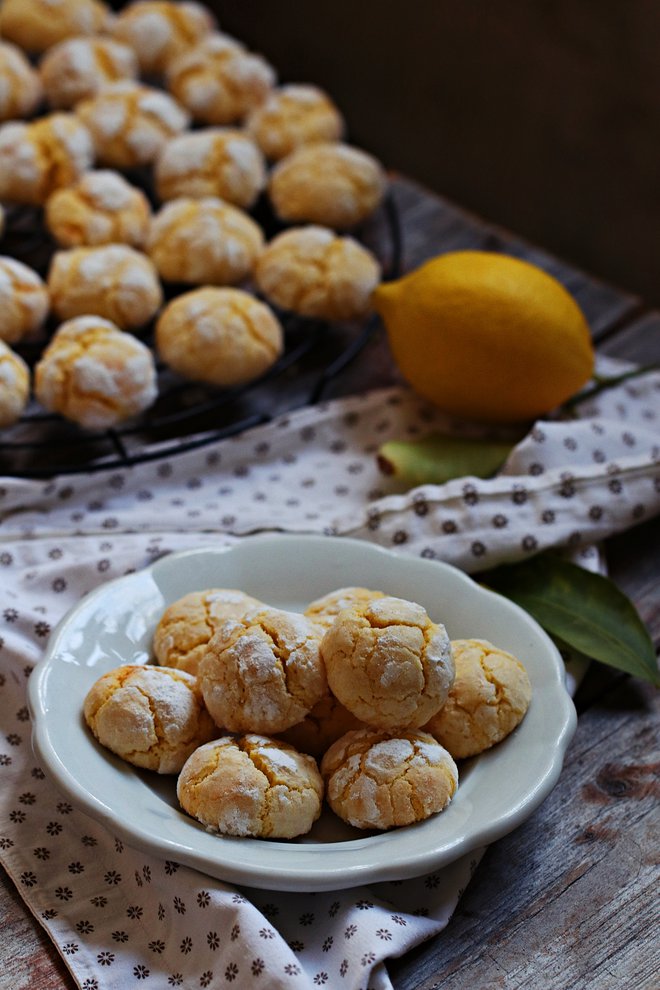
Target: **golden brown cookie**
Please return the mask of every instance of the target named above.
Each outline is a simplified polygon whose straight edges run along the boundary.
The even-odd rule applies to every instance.
[[[0,256],[0,339],[11,344],[33,335],[42,327],[48,313],[50,304],[47,287],[35,271],[16,259],[6,256]]]
[[[426,723],[445,701],[455,675],[449,639],[444,626],[432,622],[422,605],[402,599],[386,596],[342,610],[323,637],[321,651],[332,693],[361,721],[380,729],[418,728]]]
[[[93,165],[94,154],[93,143],[89,132],[74,114],[55,113],[29,122],[9,122],[0,126],[0,198],[13,202],[34,205],[43,205],[51,193],[57,189],[71,184]]]
[[[493,746],[510,734],[522,720],[531,701],[532,689],[528,675],[523,665],[516,657],[484,640],[452,640],[452,648],[456,671],[455,680],[444,705],[424,727],[457,759],[473,756]]]
[[[242,121],[249,112],[263,101],[275,83],[275,72],[265,59],[247,51],[242,44],[224,34],[213,33],[171,62],[166,73],[167,88],[189,112],[196,122],[209,125],[226,125]]]
[[[160,275],[165,281],[186,283],[196,285],[231,285],[241,281],[251,274],[257,257],[263,245],[263,235],[260,227],[247,213],[215,197],[206,197],[201,199],[181,198],[169,201],[153,218],[150,228],[147,250]]]
[[[0,7],[0,35],[29,52],[39,53],[67,38],[78,36],[87,36],[100,33],[109,23],[109,8],[99,0],[4,0]]]
[[[385,597],[383,592],[359,586],[346,586],[332,591],[312,601],[305,610],[304,614],[316,624],[328,629],[334,622],[340,612],[352,606],[365,604],[379,598]]]
[[[239,289],[206,287],[179,296],[165,307],[156,324],[156,345],[159,356],[168,366],[184,377],[218,386],[231,386],[255,379],[267,371],[283,351],[283,333],[281,325],[270,308],[250,294]]]
[[[239,618],[247,612],[262,605],[258,600],[236,589],[213,588],[192,592],[173,602],[163,613],[154,632],[153,647],[157,662],[162,665],[184,670],[196,676],[200,660],[206,651],[209,641],[222,623],[229,618]]]
[[[318,87],[306,84],[288,84],[271,91],[262,103],[250,113],[245,123],[247,129],[253,136],[268,159],[276,161],[284,157],[303,145],[319,142],[341,141],[345,127],[342,115],[330,97]]]
[[[30,373],[28,365],[19,355],[12,351],[4,341],[0,340],[0,427],[8,426],[17,421],[23,413],[29,397],[30,383]]]
[[[333,743],[348,731],[366,727],[328,691],[303,720],[282,733],[278,734],[279,738],[292,745],[299,751],[309,754],[319,760]]]
[[[143,411],[153,403],[157,394],[156,372],[152,352],[131,334],[125,333],[109,321],[95,316],[83,316],[66,322],[59,327],[35,368],[35,397],[43,406],[88,429],[104,429],[115,425]]]
[[[372,214],[382,201],[387,185],[385,171],[374,157],[359,149],[342,143],[318,143],[300,147],[277,163],[270,176],[269,194],[276,213],[282,220],[293,223],[313,223],[339,230],[352,228]]]
[[[61,109],[70,109],[79,101],[92,97],[105,85],[125,79],[136,80],[138,73],[137,60],[132,49],[109,38],[97,37],[90,38],[78,37],[60,42],[45,53],[39,64],[39,73],[48,103],[53,107]]]
[[[372,253],[352,238],[339,236],[328,228],[311,225],[286,231],[276,236],[261,253],[255,271],[256,283],[261,292],[272,304],[300,315],[330,320],[348,320],[362,318],[370,309],[371,294],[380,281],[380,265]]]
[[[84,701],[84,717],[95,738],[105,747],[131,764],[163,774],[177,774],[192,752],[215,736],[216,727],[205,709],[195,678],[183,671],[145,665],[124,665],[104,674],[93,684]]]
[[[257,734],[250,734],[239,737],[224,736],[201,747],[192,754],[181,771],[177,784],[177,796],[183,808],[211,831],[229,835],[277,839],[288,839],[308,832],[322,809],[323,783],[313,757],[299,753],[285,744]]]
[[[156,314],[162,302],[162,290],[155,267],[149,258],[127,245],[111,244],[106,246],[73,248],[55,253],[47,277],[53,311],[63,320],[78,316],[94,314],[111,321],[125,331],[143,326]]]
[[[319,630],[302,615],[262,605],[238,619],[226,620],[210,640],[206,652],[199,665],[198,678],[206,705],[216,723],[232,732],[256,732],[270,734],[284,731],[304,718],[327,691],[327,682],[319,650]]]
[[[330,747],[321,762],[321,770],[326,787],[326,798],[331,808],[341,819],[358,828],[382,830],[411,824],[442,811],[450,802],[458,786],[458,774],[455,762],[447,751],[428,733],[419,731],[404,731],[396,735],[372,729],[350,731]]]
[[[208,128],[178,136],[168,141],[155,162],[154,173],[156,189],[159,199],[166,200],[181,197],[217,197],[246,210],[253,205],[266,182],[265,164],[261,152],[251,137],[236,129]]]
[[[171,2],[159,0],[136,0],[124,7],[115,18],[110,28],[111,33],[114,38],[132,47],[138,57],[142,72],[147,75],[162,74],[174,58],[199,42],[217,25],[211,11],[199,2]]]
[[[109,170],[88,171],[75,184],[54,192],[46,201],[45,216],[46,227],[61,247],[97,246],[114,243],[124,243],[137,248],[142,247],[147,238],[151,216],[151,208],[145,193],[131,185],[117,172]]]
[[[33,113],[41,101],[43,93],[39,75],[19,48],[7,41],[0,41],[0,121],[28,117]]]

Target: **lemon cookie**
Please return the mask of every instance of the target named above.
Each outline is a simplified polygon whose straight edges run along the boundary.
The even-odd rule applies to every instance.
[[[105,85],[124,79],[136,79],[138,74],[137,60],[132,49],[107,38],[96,37],[92,38],[71,38],[59,43],[45,53],[39,64],[39,72],[47,100],[52,107],[70,109],[79,101],[92,97]]]
[[[144,325],[156,314],[162,302],[162,290],[155,267],[149,258],[127,245],[111,244],[107,246],[74,248],[57,252],[53,257],[48,274],[48,286],[53,310],[62,319],[94,314],[112,321],[124,330],[135,329]]]
[[[353,238],[339,236],[328,228],[313,225],[285,231],[274,238],[261,253],[254,273],[258,287],[268,300],[275,305],[300,315],[330,320],[347,320],[360,318],[369,311],[371,294],[380,280],[381,270],[376,258]]]
[[[93,316],[86,316],[67,321],[59,327],[35,368],[35,396],[43,406],[88,429],[107,429],[143,411],[153,403],[157,394],[155,363],[150,350],[132,335],[122,331],[108,320]]]
[[[107,170],[86,172],[80,180],[67,188],[55,191],[47,200],[45,210],[45,223],[54,238],[61,247],[95,246],[114,243],[124,243],[140,249],[147,239],[151,215],[151,207],[145,194],[130,184],[118,172]]]
[[[429,721],[425,727],[456,759],[474,756],[501,741],[521,722],[530,704],[532,691],[530,680],[522,663],[511,654],[494,646],[486,640],[452,640],[452,648],[456,671],[455,680],[444,705]]]
[[[264,58],[246,51],[243,45],[226,35],[214,33],[170,63],[166,76],[167,87],[198,123],[214,125],[230,124],[242,121],[250,110],[261,103],[275,83],[276,77],[273,69]]]
[[[277,839],[286,839],[307,833],[322,811],[323,783],[314,759],[285,744],[257,734],[248,734],[240,737],[225,736],[201,746],[189,757],[178,778],[177,795],[183,809],[203,824],[208,830],[228,835]]]
[[[218,386],[231,386],[255,379],[269,369],[283,351],[283,330],[272,309],[241,289],[205,287],[181,295],[166,306],[159,318],[156,327],[156,346],[161,359],[175,371],[184,377]]]
[[[378,598],[385,597],[384,593],[378,590],[369,589],[361,586],[346,586],[334,590],[312,601],[305,610],[304,614],[318,625],[323,626],[325,630],[332,625],[340,612],[352,606],[366,604]]]
[[[188,114],[175,100],[166,93],[155,88],[129,80],[124,80],[104,86],[96,95],[77,104],[75,109],[80,119],[88,128],[93,140],[97,159],[100,164],[121,168],[129,168],[152,163],[168,139],[186,129],[189,123]]]
[[[383,830],[411,824],[442,811],[450,802],[458,786],[458,772],[453,758],[429,733],[418,731],[404,731],[395,736],[381,731],[365,729],[349,732],[330,747],[321,762],[321,770],[326,787],[326,798],[331,808],[341,819],[358,828]]]
[[[184,134],[168,141],[155,162],[154,175],[157,194],[162,201],[180,197],[218,197],[234,205],[247,209],[253,205],[266,183],[265,163],[261,152],[251,137],[236,129],[207,128],[199,131]]]
[[[282,220],[295,223],[308,222],[336,229],[349,229],[367,218],[380,205],[386,190],[386,175],[380,163],[366,152],[342,143],[318,143],[301,147],[277,163],[270,176],[269,193],[276,212]]]
[[[216,27],[216,22],[212,12],[198,2],[160,2],[156,0],[135,0],[118,13],[110,28],[113,37],[131,46],[139,60],[142,72],[148,75],[163,73],[172,59],[197,43]]]
[[[192,674],[197,674],[198,666],[212,636],[226,619],[242,617],[245,613],[262,605],[258,600],[236,589],[213,588],[190,593],[173,602],[163,613],[154,632],[153,649],[158,664],[184,670]]]
[[[333,743],[348,731],[366,727],[328,691],[303,720],[278,735],[278,737],[293,746],[299,751],[309,754],[319,760]]]
[[[262,605],[239,618],[226,620],[210,640],[206,652],[199,665],[198,678],[206,705],[216,723],[232,732],[262,732],[268,734],[281,732],[303,719],[327,691],[327,682],[319,650],[319,630],[302,615]]]
[[[89,36],[101,32],[109,23],[109,8],[99,0],[4,0],[0,7],[0,34],[6,39],[33,53],[39,53],[67,38],[77,36]]]
[[[20,356],[11,350],[7,344],[0,339],[0,427],[5,427],[17,421],[23,413],[29,397],[30,383],[30,374],[28,366]]]
[[[0,256],[0,339],[11,344],[35,334],[43,325],[49,310],[49,297],[47,287],[35,271],[20,261],[8,256]]]
[[[380,729],[416,728],[426,723],[445,701],[454,676],[454,667],[449,639],[444,626],[432,622],[424,608],[416,603],[394,597],[387,596],[344,609],[322,638],[321,651],[331,690],[340,701],[363,722]]]
[[[0,126],[0,198],[13,202],[32,205],[43,205],[48,197],[54,190],[71,184],[93,165],[94,149],[90,133],[74,114],[54,113],[27,123],[12,121]]]
[[[339,141],[343,135],[345,127],[343,116],[328,95],[318,87],[306,84],[288,84],[271,91],[262,103],[250,113],[245,123],[248,130],[254,137],[267,158],[274,161],[281,159],[304,144]]]
[[[84,716],[88,726],[99,743],[131,764],[163,774],[177,774],[190,755],[201,745],[213,738],[217,729],[205,709],[195,678],[185,672],[167,668],[142,665],[124,665],[104,674],[93,684],[84,701]]]
[[[19,48],[8,42],[0,41],[0,121],[28,117],[35,111],[42,98],[42,87],[39,75]]]
[[[263,235],[260,226],[241,210],[217,198],[206,197],[201,199],[183,198],[171,200],[156,214],[151,222],[147,250],[161,277],[166,281],[187,283],[197,285],[229,285],[239,282],[252,272],[256,259],[263,245]]]

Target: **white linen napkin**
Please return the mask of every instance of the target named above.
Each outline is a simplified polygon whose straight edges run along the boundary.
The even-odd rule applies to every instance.
[[[405,389],[393,388],[304,409],[237,437],[182,455],[121,470],[37,482],[0,478],[0,855],[33,914],[50,935],[80,987],[91,990],[115,990],[144,983],[144,987],[331,988],[383,990],[392,986],[383,962],[443,930],[479,859],[476,852],[429,876],[330,893],[293,894],[233,888],[186,867],[132,850],[63,798],[45,776],[31,751],[26,681],[54,624],[81,595],[107,580],[144,566],[167,551],[234,542],[246,534],[270,529],[349,535],[377,542],[401,552],[442,559],[471,572],[552,546],[571,548],[586,566],[598,566],[592,543],[660,512],[660,451],[656,434],[660,410],[660,374],[652,373],[602,394],[580,410],[580,420],[538,424],[512,453],[499,477],[489,480],[465,479],[399,493],[379,472],[373,455],[383,440],[417,436],[446,425],[444,418]]]

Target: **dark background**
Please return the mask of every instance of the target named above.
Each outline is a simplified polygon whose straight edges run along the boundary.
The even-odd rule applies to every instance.
[[[642,295],[647,303],[660,304],[660,203],[658,165],[660,142],[660,2],[653,0],[320,0],[310,4],[285,0],[224,0],[214,3],[222,28],[271,60],[282,81],[311,81],[327,89],[348,119],[351,141],[378,156],[384,163],[493,222],[509,228],[596,275]]]

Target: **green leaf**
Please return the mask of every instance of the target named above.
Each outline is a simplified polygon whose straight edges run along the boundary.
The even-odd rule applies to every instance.
[[[440,484],[457,477],[474,476],[483,478],[492,476],[504,462],[514,444],[507,442],[431,434],[419,441],[389,441],[380,446],[377,457],[379,466],[383,473],[395,476],[413,485],[432,483]]]
[[[643,679],[660,685],[660,679],[653,642],[633,603],[609,578],[592,573],[553,554],[541,554],[523,563],[503,566],[489,572],[484,581],[489,587],[514,601],[531,614],[548,633],[589,657]]]

